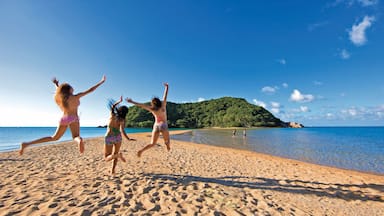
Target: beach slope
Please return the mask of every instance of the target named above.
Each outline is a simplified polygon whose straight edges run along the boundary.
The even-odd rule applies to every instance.
[[[85,153],[79,156],[77,146],[72,142],[65,142],[54,145],[27,148],[22,157],[15,152],[0,153],[0,215],[181,215],[384,215],[384,176],[327,167],[250,152],[171,140],[171,152],[166,151],[165,145],[161,144],[143,153],[141,158],[136,157],[136,152],[150,141],[150,133],[128,135],[138,141],[123,141],[122,151],[127,160],[126,164],[119,161],[115,176],[110,175],[111,163],[103,160],[104,138],[87,139]]]

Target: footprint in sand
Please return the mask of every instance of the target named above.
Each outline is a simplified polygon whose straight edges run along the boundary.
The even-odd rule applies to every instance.
[[[58,205],[59,204],[55,202],[49,205],[48,204],[48,208],[56,208]]]

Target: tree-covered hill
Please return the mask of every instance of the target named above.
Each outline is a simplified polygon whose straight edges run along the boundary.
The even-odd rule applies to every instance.
[[[284,122],[274,116],[268,111],[262,107],[248,103],[245,99],[229,97],[224,97],[222,98],[209,100],[201,102],[189,103],[177,103],[167,102],[167,109],[168,123],[169,127],[180,128],[195,128],[218,127],[280,127],[284,125]],[[153,127],[154,117],[149,112],[136,106],[131,106],[126,118],[126,127]]]

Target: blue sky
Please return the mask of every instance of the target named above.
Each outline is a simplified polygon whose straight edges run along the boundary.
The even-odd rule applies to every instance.
[[[0,126],[56,126],[61,114],[53,99],[54,87],[50,80],[55,75],[60,81],[70,83],[77,92],[85,90],[99,81],[104,73],[108,80],[93,93],[82,98],[79,114],[82,126],[105,125],[108,118],[107,102],[109,98],[129,97],[140,102],[147,102],[154,96],[162,97],[164,81],[170,84],[168,100],[177,103],[202,101],[227,96],[244,98],[251,103],[263,106],[283,121],[296,121],[308,126],[351,126],[384,125],[384,5],[380,0],[283,1],[227,1],[223,0],[159,1],[152,0],[134,1],[84,1],[0,0]]]

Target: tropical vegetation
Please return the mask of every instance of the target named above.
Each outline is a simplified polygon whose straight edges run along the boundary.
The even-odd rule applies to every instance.
[[[179,103],[167,102],[167,114],[169,127],[178,128],[201,128],[224,127],[279,127],[283,126],[283,122],[272,114],[267,110],[260,106],[248,103],[245,99],[229,97],[224,97],[222,98],[209,100],[200,102],[188,103]],[[154,119],[151,113],[136,106],[129,107],[129,109],[126,119],[126,127],[152,127]]]

